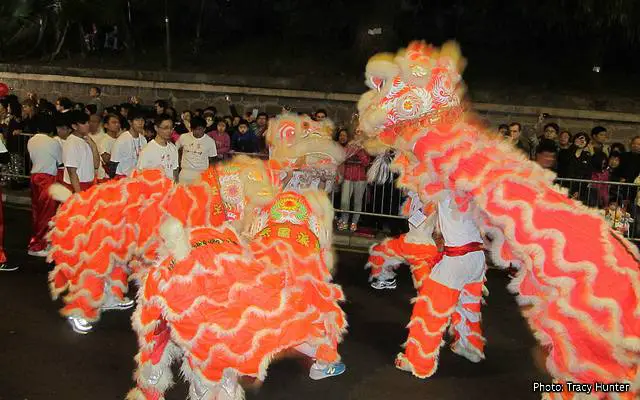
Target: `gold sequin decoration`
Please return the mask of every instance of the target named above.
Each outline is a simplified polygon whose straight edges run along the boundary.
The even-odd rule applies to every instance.
[[[224,243],[237,244],[236,242],[230,239],[224,239],[214,238],[212,239],[199,241],[192,244],[192,248],[196,248],[207,245],[214,244],[222,244]]]
[[[278,237],[285,238],[290,238],[291,231],[290,228],[278,228],[278,232],[277,233]]]
[[[270,237],[271,233],[271,228],[265,228],[265,229],[261,231],[259,235],[262,237],[266,237],[266,238]]]
[[[310,243],[310,239],[308,235],[302,232],[301,232],[297,235],[296,242],[306,247],[308,247]]]

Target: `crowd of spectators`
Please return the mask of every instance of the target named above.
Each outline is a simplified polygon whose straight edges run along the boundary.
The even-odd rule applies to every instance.
[[[589,132],[581,131],[573,133],[560,127],[557,123],[549,121],[549,116],[542,114],[530,131],[525,134],[522,125],[518,122],[500,125],[498,129],[499,134],[521,151],[527,157],[535,161],[543,167],[556,172],[558,179],[558,183],[568,188],[570,196],[592,207],[600,208],[609,222],[617,229],[626,234],[635,235],[640,233],[632,230],[632,223],[638,216],[638,205],[637,186],[640,182],[640,136],[633,137],[627,146],[621,142],[609,143],[609,133],[605,127],[599,126],[593,127]]]
[[[100,89],[96,87],[90,89],[90,101],[83,105],[62,96],[52,103],[31,93],[21,101],[15,96],[10,95],[0,99],[0,131],[10,154],[10,164],[3,172],[4,183],[20,187],[26,181],[15,177],[27,176],[31,166],[26,150],[28,138],[37,132],[51,131],[55,134],[55,126],[42,116],[54,117],[73,110],[85,112],[89,117],[89,137],[110,137],[113,142],[123,132],[130,131],[133,119],[144,119],[141,132],[147,143],[155,139],[157,129],[153,118],[165,114],[173,121],[170,141],[182,148],[196,139],[183,135],[203,130],[216,146],[211,153],[212,162],[226,159],[235,153],[250,153],[265,157],[269,156],[265,138],[270,116],[257,109],[241,114],[229,99],[227,114],[220,114],[215,107],[177,111],[166,100],[158,100],[151,106],[143,106],[139,98],[133,97],[126,103],[105,107]],[[603,209],[606,217],[629,233],[630,223],[636,214],[636,185],[616,185],[611,183],[640,184],[640,136],[633,138],[628,148],[622,143],[609,143],[607,129],[599,126],[588,132],[568,132],[543,114],[535,125],[524,132],[522,123],[516,122],[498,126],[499,134],[521,151],[527,157],[556,172],[560,183],[568,188],[571,196],[589,205]],[[360,145],[355,127],[339,124],[334,139],[346,148],[347,160],[339,168],[338,181],[333,194],[335,208],[351,212],[338,212],[336,228],[364,234],[379,229],[394,231],[400,228],[386,220],[365,217],[362,224],[359,212],[397,214],[402,197],[391,179],[384,185],[367,183],[367,170],[373,159]],[[318,109],[310,117],[319,120],[327,117],[326,111]],[[107,176],[110,171],[104,170],[100,176]]]
[[[105,106],[99,87],[92,87],[89,92],[90,100],[85,105],[62,96],[52,103],[30,92],[22,101],[17,96],[9,95],[0,99],[0,132],[10,154],[10,164],[1,166],[3,183],[17,189],[29,186],[27,178],[32,166],[27,147],[28,140],[37,133],[44,133],[59,137],[73,130],[71,122],[64,127],[60,117],[81,112],[88,116],[88,137],[93,142],[101,159],[96,171],[96,182],[106,177],[119,177],[122,164],[110,171],[108,159],[119,138],[137,130],[132,127],[135,121],[144,120],[140,134],[144,139],[143,148],[148,143],[152,143],[158,134],[158,116],[170,116],[172,128],[169,143],[173,143],[179,149],[186,150],[189,144],[200,137],[196,132],[203,131],[207,140],[213,140],[215,150],[211,151],[210,161],[214,162],[226,159],[237,153],[248,153],[265,158],[269,156],[265,139],[270,115],[255,108],[241,115],[232,101],[228,101],[228,114],[220,114],[214,106],[198,109],[177,111],[167,100],[156,100],[151,107],[143,105],[139,98],[131,97],[127,103]],[[366,173],[371,158],[354,138],[355,131],[345,125],[337,130],[335,140],[345,147],[348,158],[339,168],[340,173],[332,194],[335,207],[350,211],[359,212],[368,204],[367,212],[376,213],[396,214],[400,203],[400,193],[393,188],[393,182],[383,185],[368,185]],[[361,215],[349,212],[339,213],[338,230],[359,231]],[[366,234],[376,229],[394,227],[393,223],[381,223],[380,219],[364,218],[365,223],[360,232]],[[187,181],[182,172],[190,168],[189,159],[181,151],[180,164],[180,175],[176,180]],[[309,116],[320,121],[328,116],[326,111],[318,108]],[[394,200],[387,199],[392,195],[396,195]],[[206,141],[201,144],[206,147]]]

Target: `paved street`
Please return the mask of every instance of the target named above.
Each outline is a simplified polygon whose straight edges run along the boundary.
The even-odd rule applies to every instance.
[[[366,258],[363,254],[339,253],[336,281],[345,289],[348,300],[344,307],[349,319],[349,332],[339,350],[349,370],[340,377],[314,382],[307,377],[307,370],[303,360],[284,360],[271,365],[266,383],[257,391],[248,393],[247,399],[291,400],[340,399],[374,400],[393,399],[411,400],[446,399],[538,399],[540,395],[531,393],[532,380],[548,380],[533,364],[531,353],[534,340],[518,311],[514,300],[505,287],[507,280],[503,272],[490,270],[488,286],[491,293],[484,311],[484,326],[488,344],[486,351],[487,360],[479,364],[473,364],[443,348],[440,367],[435,377],[422,381],[394,368],[393,360],[406,336],[405,326],[411,313],[410,298],[415,295],[408,271],[404,268],[396,291],[376,292],[368,286],[366,273],[363,268]],[[30,212],[5,206],[5,242],[10,262],[20,266],[19,272],[0,272],[0,400],[93,400],[122,399],[132,385],[133,359],[137,342],[130,326],[131,311],[106,313],[94,332],[86,336],[76,335],[58,314],[59,303],[50,301],[47,284],[47,273],[50,268],[42,259],[27,256],[26,248],[30,227]],[[167,400],[186,399],[186,387],[179,383],[168,393]]]

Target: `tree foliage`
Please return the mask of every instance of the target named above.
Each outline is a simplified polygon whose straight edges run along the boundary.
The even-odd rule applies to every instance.
[[[423,38],[437,42],[454,37],[472,43],[483,42],[498,46],[531,46],[540,42],[589,43],[586,39],[594,39],[593,47],[604,49],[613,44],[631,46],[640,44],[640,2],[632,0],[525,0],[508,2],[501,0],[405,0],[397,2],[386,0],[325,0],[321,2],[309,0],[168,0],[169,10],[164,10],[163,2],[146,0],[0,0],[0,56],[19,55],[35,48],[41,55],[50,55],[61,49],[72,52],[83,51],[81,34],[93,23],[101,26],[118,25],[128,45],[142,50],[146,46],[161,46],[164,40],[164,16],[166,11],[171,19],[172,35],[190,45],[195,56],[203,49],[218,49],[250,37],[277,36],[284,42],[325,43],[356,50],[356,54],[391,48],[414,38]],[[384,35],[377,37],[368,35],[368,29],[384,26]]]

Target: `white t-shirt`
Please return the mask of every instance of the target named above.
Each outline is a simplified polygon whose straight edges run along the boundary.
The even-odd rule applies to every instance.
[[[64,182],[71,185],[71,183],[67,167],[75,167],[80,183],[84,183],[93,182],[95,176],[93,160],[93,154],[90,145],[84,140],[73,134],[71,134],[64,142],[62,150],[62,159],[65,166],[64,175]]]
[[[462,246],[473,242],[484,243],[478,227],[473,218],[471,210],[464,212],[459,211],[451,192],[445,189],[445,193],[438,203],[438,220],[440,225],[440,229],[446,246],[455,247]]]
[[[39,133],[28,139],[27,147],[32,163],[31,174],[42,173],[56,176],[57,174],[58,165],[62,162],[62,147],[59,141],[45,134]]]
[[[178,152],[176,146],[170,142],[165,146],[161,146],[156,140],[152,140],[141,151],[138,161],[137,168],[140,170],[154,168],[161,168],[167,177],[174,181],[174,172],[178,167]]]
[[[111,150],[111,161],[118,163],[116,171],[116,174],[128,176],[136,167],[141,153],[147,142],[144,136],[140,135],[135,139],[131,134],[129,130],[120,134]]]
[[[108,175],[104,169],[103,165],[102,154],[106,153],[111,154],[114,145],[117,140],[106,133],[104,136],[100,138],[100,141],[96,143],[98,150],[98,152],[101,158],[100,163],[98,170],[98,179],[103,179],[108,178]]]
[[[108,136],[104,131],[102,128],[100,128],[97,133],[93,134],[94,133],[89,133],[89,137],[96,143],[96,145],[106,136]]]
[[[217,151],[215,141],[207,135],[200,138],[195,138],[192,132],[181,134],[176,144],[178,149],[182,148],[183,150],[181,164],[181,168],[202,171],[207,169],[209,165],[209,158],[217,156]]]

